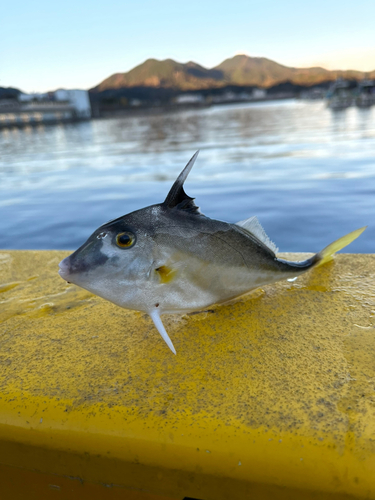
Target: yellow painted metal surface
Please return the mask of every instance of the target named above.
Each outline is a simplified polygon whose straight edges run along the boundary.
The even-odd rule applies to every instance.
[[[177,498],[192,497],[203,499],[375,498],[375,255],[340,255],[330,263],[290,282],[283,282],[256,291],[238,301],[199,314],[166,317],[165,326],[177,350],[177,357],[170,352],[146,315],[121,309],[72,285],[66,284],[57,274],[57,264],[68,252],[2,251],[0,261],[0,498],[10,498],[15,488],[27,487],[31,498]]]

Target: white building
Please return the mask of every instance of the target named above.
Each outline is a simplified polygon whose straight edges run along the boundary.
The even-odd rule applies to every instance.
[[[68,102],[75,110],[77,118],[91,118],[91,108],[88,91],[75,89],[71,90],[59,89],[53,93],[53,96],[56,101],[61,101]]]
[[[252,97],[255,99],[261,99],[265,98],[267,93],[265,89],[255,88],[254,90],[253,88]]]
[[[19,94],[17,102],[8,99],[0,109],[0,127],[31,125],[91,119],[91,108],[88,91],[82,90],[69,90],[61,89],[54,92],[46,93]]]
[[[203,103],[204,99],[203,95],[199,94],[181,94],[177,96],[175,100],[176,104],[196,104]]]

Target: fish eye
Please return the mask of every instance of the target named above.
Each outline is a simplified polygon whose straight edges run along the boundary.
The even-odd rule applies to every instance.
[[[136,239],[134,234],[130,232],[121,232],[123,233],[119,233],[116,237],[116,244],[121,248],[128,248],[132,247],[135,243]]]

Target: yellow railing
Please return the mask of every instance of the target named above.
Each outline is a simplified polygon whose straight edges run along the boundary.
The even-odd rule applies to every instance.
[[[256,291],[238,301],[194,315],[165,317],[164,323],[177,351],[177,357],[170,352],[146,315],[119,308],[72,285],[66,284],[57,274],[57,264],[67,252],[2,251],[0,255],[0,499],[21,498],[99,498],[153,499],[194,497],[202,500],[269,499],[306,499],[375,498],[375,255],[338,255],[334,261],[291,282],[286,281]]]

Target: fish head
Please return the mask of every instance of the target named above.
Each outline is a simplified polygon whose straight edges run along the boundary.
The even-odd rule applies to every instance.
[[[96,229],[83,245],[59,264],[59,274],[64,279],[119,305],[125,305],[137,292],[140,282],[146,278],[153,260],[153,250],[154,244],[153,233],[160,209],[157,205],[145,208],[121,217],[105,224]]]

